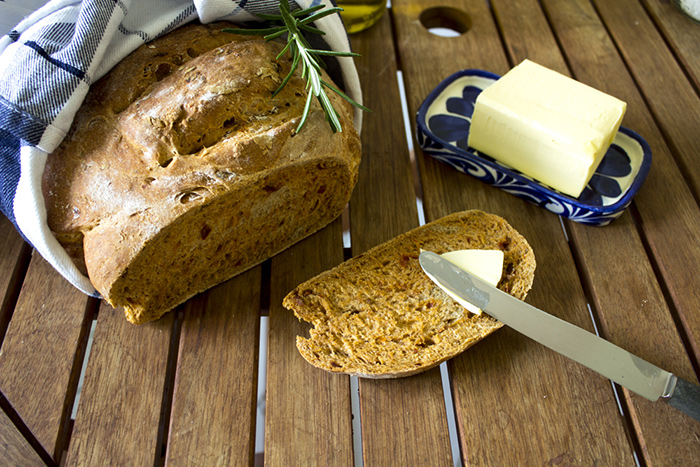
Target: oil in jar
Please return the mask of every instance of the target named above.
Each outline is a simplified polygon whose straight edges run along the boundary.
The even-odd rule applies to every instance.
[[[337,0],[337,5],[345,10],[340,13],[348,33],[350,34],[358,32],[368,28],[376,23],[380,19],[386,8],[387,0]]]

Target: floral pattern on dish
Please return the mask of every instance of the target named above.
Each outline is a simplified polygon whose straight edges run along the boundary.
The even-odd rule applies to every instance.
[[[471,148],[467,144],[472,116],[476,99],[479,93],[499,77],[491,73],[480,70],[464,70],[453,75],[444,81],[431,93],[420,108],[417,118],[417,140],[424,152],[454,168],[564,217],[583,223],[594,225],[605,225],[620,215],[629,204],[646,177],[651,163],[651,151],[645,140],[630,130],[621,128],[588,185],[578,198],[573,198],[554,190],[507,166],[500,164],[492,158]]]

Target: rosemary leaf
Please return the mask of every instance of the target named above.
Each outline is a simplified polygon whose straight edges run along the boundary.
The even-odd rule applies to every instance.
[[[333,132],[338,132],[342,131],[339,115],[325,91],[326,88],[334,92],[354,106],[364,111],[370,110],[355,101],[338,89],[322,79],[322,71],[326,66],[321,57],[325,56],[340,57],[355,57],[360,55],[355,53],[315,49],[311,48],[302,32],[324,35],[324,31],[309,25],[322,18],[340,12],[342,8],[335,7],[324,10],[325,5],[317,5],[313,7],[291,11],[288,0],[279,0],[279,15],[259,14],[259,18],[272,22],[281,22],[282,25],[267,28],[255,29],[223,29],[226,32],[249,35],[261,35],[268,41],[286,35],[287,43],[276,59],[280,59],[287,52],[291,54],[292,60],[290,70],[274,93],[273,97],[277,95],[291,79],[300,64],[302,66],[301,75],[306,82],[307,98],[296,132],[300,132],[308,118],[314,96],[318,101]]]
[[[355,53],[351,53],[335,51],[331,50],[315,49],[308,49],[308,53],[317,55],[336,56],[349,56],[358,57],[362,55]]]
[[[352,105],[364,111],[372,112],[370,111],[372,110],[358,103],[350,97],[343,92],[326,81],[322,80],[322,85],[329,88]]]
[[[299,123],[295,131],[298,133],[300,132],[308,116],[311,104],[313,97],[313,95],[310,91],[307,96],[307,98],[303,112]]]
[[[325,31],[306,25],[299,25],[299,29],[315,34],[322,35],[326,35]]]
[[[295,55],[289,72],[283,80],[279,87],[277,89],[273,94],[272,97],[275,97],[284,87],[289,81],[292,77],[295,71],[298,66],[299,62],[300,59],[298,55]]]
[[[318,4],[320,5],[313,6],[306,9],[300,9],[296,10],[291,14],[295,17],[305,16],[315,12],[324,8],[326,6],[322,4]]]
[[[342,131],[338,113],[332,105],[328,96],[328,95],[322,92],[318,97],[320,102],[322,106],[326,111],[326,117],[334,132],[338,131]]]
[[[277,21],[281,20],[281,16],[279,15],[268,14],[262,13],[258,13],[256,16],[261,19],[267,21]]]
[[[323,17],[336,13],[343,11],[343,9],[338,7],[334,7],[327,10],[315,14],[307,17],[299,22],[299,24],[308,24],[314,22]]]

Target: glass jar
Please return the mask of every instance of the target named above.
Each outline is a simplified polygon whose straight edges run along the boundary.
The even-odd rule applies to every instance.
[[[344,10],[340,13],[348,33],[351,34],[364,30],[372,26],[379,20],[386,9],[387,4],[387,0],[337,0],[337,5]]]

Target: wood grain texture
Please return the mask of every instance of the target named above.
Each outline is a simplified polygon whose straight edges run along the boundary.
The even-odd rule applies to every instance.
[[[356,59],[366,105],[373,111],[366,115],[362,133],[363,157],[358,180],[350,205],[351,246],[353,256],[418,226],[418,218],[411,162],[402,117],[390,15],[386,14],[373,28],[352,36],[354,50],[362,54],[361,58]],[[448,465],[452,460],[440,371],[436,369],[421,375],[397,380],[359,380],[363,457],[364,465]]]
[[[594,0],[595,5],[629,68],[639,89],[643,95],[683,172],[696,198],[700,200],[700,166],[697,162],[697,155],[700,151],[700,98],[690,82],[685,75],[681,66],[667,46],[652,20],[638,0],[621,0],[614,2]],[[686,112],[678,112],[679,108],[684,108]],[[603,69],[601,73],[608,71]]]
[[[31,254],[31,247],[25,243],[10,221],[2,215],[0,219],[0,345],[7,329],[24,276]]]
[[[166,460],[166,465],[251,465],[254,457],[257,384],[261,267],[257,267],[196,297],[185,306],[181,331]]]
[[[629,216],[625,216],[593,235],[578,226],[572,226],[572,233],[581,262],[589,279],[593,305],[600,319],[602,333],[605,338],[640,357],[697,384],[697,379],[653,270]],[[700,423],[661,402],[652,402],[623,388],[623,394],[627,404],[626,410],[632,421],[641,447],[641,455],[650,465],[659,464],[682,465],[700,457]]]
[[[5,412],[0,409],[0,452],[2,452],[2,464],[9,466],[20,466],[29,467],[46,465],[41,458],[17,429]]]
[[[441,377],[439,367],[407,378],[383,380],[361,380],[360,384],[363,458],[366,466],[400,465],[423,466],[452,465],[452,458]]]
[[[502,330],[454,359],[450,364],[463,453],[465,463],[480,465],[514,465],[524,460],[532,464],[553,462],[561,455],[567,455],[579,462],[633,463],[632,449],[619,416],[611,385],[601,377],[545,349],[512,331]],[[573,259],[557,216],[455,171],[419,154],[427,218],[432,219],[456,210],[475,208],[501,215],[526,237],[534,249],[538,264],[533,288],[527,301],[581,327],[592,329],[585,298]],[[502,74],[511,66],[504,51],[494,17],[487,4],[479,2],[454,2],[440,3],[465,12],[471,20],[471,29],[458,38],[431,38],[416,19],[430,4],[408,1],[395,4],[399,51],[407,83],[410,112],[414,114],[423,99],[440,80],[463,68],[479,68]],[[532,13],[520,21],[527,32],[538,35],[534,42],[547,45],[551,52],[553,42],[541,12],[535,23],[527,25]],[[522,2],[508,3],[508,8],[524,11],[533,6]],[[430,66],[425,67],[427,55],[431,57]],[[534,5],[536,15],[540,6]]]
[[[679,62],[688,73],[697,90],[700,90],[700,27],[682,14],[669,0],[643,0],[643,3],[651,13],[657,26],[666,39],[669,46],[674,52]]]
[[[353,257],[419,225],[411,161],[403,121],[391,24],[390,13],[386,13],[375,26],[361,33],[352,35],[353,50],[361,54],[355,61],[360,79],[365,104],[372,112],[365,113],[362,134],[363,155],[359,170],[358,181],[351,198],[350,221],[351,245]]]
[[[59,459],[64,447],[62,444],[76,389],[82,355],[87,334],[88,297],[77,290],[64,279],[38,254],[34,254],[27,272],[17,304],[0,353],[0,388],[24,422],[47,452]]]
[[[281,305],[283,297],[300,283],[342,262],[342,222],[338,219],[325,228],[271,259],[271,297],[269,317],[269,337],[268,346],[265,443],[265,464],[269,466],[284,466],[299,465],[312,466],[353,465],[352,420],[349,377],[327,373],[314,367],[305,361],[296,348],[295,341],[297,335],[306,335],[308,327]]]
[[[667,0],[396,0],[379,25],[352,38],[366,103],[374,112],[364,115],[363,156],[358,183],[350,204],[351,253],[358,254],[417,225],[410,159],[403,132],[395,78],[396,67],[404,72],[411,124],[420,103],[439,82],[461,68],[480,68],[502,74],[525,56],[621,98],[630,105],[623,125],[640,133],[653,147],[653,167],[631,210],[607,227],[597,228],[564,221],[568,239],[557,216],[453,170],[416,150],[426,219],[430,221],[455,211],[477,208],[502,216],[531,242],[539,265],[527,302],[592,331],[587,305],[589,301],[604,337],[693,382],[700,357],[700,287],[700,207],[699,125],[700,28],[681,16]],[[265,465],[354,465],[350,378],[323,372],[308,364],[296,349],[295,338],[309,330],[281,305],[282,298],[299,283],[343,261],[341,220],[271,259],[271,283],[262,282],[259,267],[216,288],[156,322],[138,327],[126,322],[121,311],[101,306],[77,415],[71,434],[69,415],[95,302],[78,292],[29,249],[6,219],[0,219],[0,336],[6,334],[0,352],[0,391],[13,411],[0,411],[0,464],[41,465],[51,452],[58,465],[253,464],[260,291],[269,285],[270,300]],[[700,425],[662,403],[651,403],[622,389],[622,415],[609,381],[505,328],[448,362],[463,465],[634,465],[633,448],[642,465],[695,465],[700,457]],[[364,465],[452,465],[440,374],[437,369],[414,377],[390,381],[359,381]],[[421,26],[421,17],[446,25],[466,20],[467,32],[456,38],[437,37]]]
[[[653,168],[635,200],[642,219],[642,226],[659,269],[688,335],[696,361],[700,359],[700,316],[696,312],[700,297],[700,291],[694,286],[700,273],[700,231],[696,228],[700,223],[700,215],[697,204],[692,192],[685,183],[685,167],[679,169],[666,144],[667,140],[661,134],[652,117],[647,112],[644,101],[648,101],[651,109],[653,104],[649,99],[642,99],[632,80],[619,72],[623,64],[612,70],[611,65],[594,69],[587,63],[572,62],[573,72],[584,79],[600,85],[603,90],[628,102],[628,111],[623,123],[644,136],[651,146],[653,154]],[[630,62],[625,55],[625,64],[637,76],[642,74],[657,75],[649,80],[661,81],[668,71],[658,65],[651,59]],[[699,115],[694,102],[678,102],[677,113],[683,115]],[[622,22],[621,30],[626,24],[617,13],[613,18],[606,8],[603,12],[608,22],[618,19]],[[698,138],[698,130],[689,128],[693,140]],[[664,92],[670,99],[675,90],[668,87]],[[632,56],[644,56],[639,50],[631,54],[631,44],[627,49]],[[562,33],[562,40],[576,42],[576,37],[570,38]],[[683,144],[694,144],[691,140],[685,139]],[[640,40],[639,47],[644,48],[646,43]],[[658,95],[656,102],[663,100],[663,95]],[[679,108],[685,108],[688,112],[678,112]],[[623,34],[617,33],[616,40]],[[634,33],[628,29],[628,35]]]
[[[626,214],[603,229],[592,229],[570,222],[572,238],[587,279],[595,308],[598,312],[605,337],[624,348],[649,361],[692,381],[697,381],[672,315],[666,302],[652,266],[655,259],[649,259],[642,240],[630,216]],[[593,7],[585,3],[547,1],[545,5],[553,20],[566,54],[574,69],[577,78],[599,89],[609,92],[625,92],[624,96],[616,95],[628,102],[629,108],[624,125],[637,125],[653,129],[652,119],[639,95],[635,95],[633,80],[628,76],[622,59],[617,55],[613,42],[605,33],[605,27],[599,20]],[[649,462],[683,463],[700,456],[700,447],[697,436],[700,424],[663,404],[654,404],[625,390],[624,392],[642,449],[641,455]],[[666,202],[649,205],[642,196],[635,203],[644,216],[649,210],[660,209],[655,216],[665,216],[665,211],[678,209],[676,205]],[[658,169],[659,164],[673,166],[673,161],[662,160],[669,151],[655,151],[654,178],[674,175],[673,171]],[[637,68],[637,74],[666,73],[648,62],[644,70]],[[662,140],[652,130],[647,139],[656,148],[664,148]],[[667,252],[679,246],[664,241],[656,247]],[[624,90],[620,87],[611,88],[610,81],[626,83]],[[657,183],[673,186],[672,178]],[[692,197],[684,203],[692,207]],[[686,297],[694,308],[699,305]],[[654,193],[654,199],[662,194]],[[597,64],[593,71],[591,63]]]
[[[161,457],[161,446],[157,443],[166,375],[167,362],[175,312],[170,312],[159,320],[136,326],[126,321],[123,310],[115,309],[103,303],[98,314],[91,352],[89,356],[83,387],[65,465],[113,465],[150,466]]]

